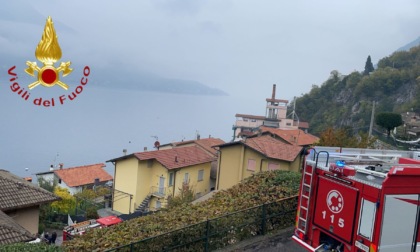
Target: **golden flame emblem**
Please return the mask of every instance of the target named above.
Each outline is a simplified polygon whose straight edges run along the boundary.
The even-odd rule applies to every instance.
[[[60,59],[62,55],[61,49],[58,42],[58,38],[55,31],[51,17],[48,17],[47,19],[42,37],[35,51],[35,56],[39,61],[43,63],[43,67],[38,67],[36,62],[27,61],[26,64],[29,67],[24,71],[33,77],[36,70],[38,77],[36,81],[28,85],[28,89],[32,89],[40,84],[46,87],[51,87],[56,84],[66,90],[68,89],[68,85],[64,83],[59,80],[59,74],[61,71],[64,78],[74,70],[70,68],[71,63],[70,61],[66,62],[61,62],[59,67],[55,69],[54,63]]]

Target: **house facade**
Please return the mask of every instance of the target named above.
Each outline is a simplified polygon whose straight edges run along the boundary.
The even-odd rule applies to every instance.
[[[209,136],[209,138],[202,138],[198,135],[196,140],[191,140],[178,142],[174,142],[169,144],[161,145],[159,149],[161,150],[165,149],[169,149],[185,147],[190,146],[196,146],[202,149],[217,158],[218,154],[216,149],[212,147],[225,143],[224,141],[218,138],[213,138]],[[216,159],[211,163],[210,180],[210,191],[215,190],[216,187],[217,169],[218,164]]]
[[[132,213],[135,211],[139,211],[143,212],[151,210],[156,210],[166,206],[168,197],[174,197],[180,194],[181,190],[186,187],[192,189],[197,197],[205,194],[210,191],[210,174],[212,161],[216,160],[215,156],[210,154],[206,151],[196,145],[184,147],[136,153],[106,161],[113,163],[115,167],[114,180],[113,205],[113,210],[126,214]]]
[[[227,189],[258,172],[277,170],[298,171],[300,163],[300,154],[302,150],[302,146],[292,145],[284,142],[271,136],[269,133],[265,135],[251,137],[244,140],[223,144],[218,146],[220,152],[219,157],[219,166],[216,185],[217,190]]]
[[[105,164],[100,163],[96,164],[65,168],[61,163],[59,169],[53,169],[47,172],[36,173],[39,182],[40,177],[51,184],[55,183],[59,186],[68,190],[72,195],[82,191],[85,187],[91,189],[95,185],[104,185],[113,181],[113,177],[108,173],[104,170]]]
[[[235,114],[236,121],[233,127],[233,139],[240,139],[252,135],[259,130],[259,128],[263,126],[278,129],[301,129],[307,131],[310,125],[306,122],[301,122],[297,116],[294,110],[290,115],[287,115],[287,111],[289,100],[278,99],[275,97],[276,91],[276,86],[274,83],[271,98],[266,98],[266,112],[265,116],[252,115],[244,114]]]
[[[0,244],[5,244],[20,241],[26,241],[29,239],[28,235],[33,236],[38,233],[39,217],[39,208],[41,204],[49,203],[53,201],[60,200],[60,198],[49,192],[31,183],[4,170],[0,170]],[[5,233],[9,229],[9,234]],[[15,234],[19,236],[14,236]]]

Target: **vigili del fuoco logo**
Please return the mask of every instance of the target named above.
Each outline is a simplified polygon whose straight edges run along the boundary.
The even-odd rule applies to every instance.
[[[38,66],[37,62],[27,61],[26,64],[28,67],[25,72],[36,79],[25,88],[23,84],[18,84],[18,75],[16,72],[16,66],[11,67],[8,71],[11,91],[19,95],[24,101],[32,100],[34,105],[48,107],[53,107],[57,105],[62,105],[68,101],[73,101],[77,96],[81,94],[85,86],[88,82],[88,77],[90,73],[90,69],[89,66],[85,66],[81,74],[80,84],[69,93],[50,98],[36,96],[38,97],[31,99],[30,91],[36,88],[37,89],[44,87],[51,88],[55,86],[60,87],[68,92],[69,85],[64,82],[65,77],[71,74],[74,74],[70,61],[64,62],[60,62],[58,67],[55,67],[55,63],[61,59],[62,53],[51,17],[48,17],[47,19],[42,37],[35,51],[35,57],[43,65]],[[63,80],[60,80],[60,73]]]

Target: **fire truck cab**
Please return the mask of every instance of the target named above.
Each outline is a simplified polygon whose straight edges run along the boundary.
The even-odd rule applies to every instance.
[[[384,154],[366,150],[358,153],[338,153],[312,149],[304,160],[300,189],[295,231],[292,239],[309,251],[366,252],[420,252],[420,232],[419,228],[420,210],[420,160],[413,159],[407,152],[389,151]]]

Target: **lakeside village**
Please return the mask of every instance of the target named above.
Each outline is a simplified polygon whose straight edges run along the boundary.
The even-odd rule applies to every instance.
[[[228,189],[259,172],[276,170],[299,171],[302,164],[302,151],[317,143],[319,138],[308,133],[309,124],[298,119],[294,112],[287,115],[288,100],[276,99],[276,85],[273,85],[272,96],[266,99],[266,116],[242,114],[235,114],[236,121],[233,127],[234,137],[229,143],[217,138],[201,138],[198,134],[196,139],[192,140],[162,144],[156,141],[154,150],[128,154],[124,150],[122,156],[110,158],[104,162],[114,165],[114,177],[105,171],[103,162],[82,165],[77,167],[65,167],[63,163],[56,167],[52,166],[44,172],[36,173],[37,184],[33,183],[31,178],[21,178],[5,170],[0,170],[0,245],[24,242],[32,243],[46,241],[50,243],[60,244],[76,235],[82,235],[87,229],[100,228],[116,225],[127,220],[147,215],[167,207],[170,201],[187,190],[193,193],[192,198],[196,201],[202,201],[211,198],[215,192]],[[45,205],[50,204],[54,211],[46,210]],[[71,196],[76,202],[71,203]],[[49,217],[45,219],[46,211]]]
[[[83,164],[77,167],[66,167],[62,164],[36,174],[37,184],[31,182],[32,178],[23,179],[5,170],[0,170],[0,224],[5,223],[9,225],[0,225],[0,244],[35,241],[42,233],[46,234],[48,228],[39,220],[42,213],[42,206],[49,203],[54,206],[64,205],[65,196],[52,193],[52,186],[58,187],[72,195],[80,195],[84,189],[102,188],[105,192],[76,209],[71,215],[64,214],[60,219],[67,227],[57,234],[59,240],[82,232],[87,228],[111,225],[167,207],[169,198],[177,196],[180,192],[179,188],[187,186],[194,189],[194,198],[198,200],[210,197],[216,191],[229,188],[257,172],[277,169],[298,171],[300,153],[303,148],[316,142],[319,138],[307,133],[308,124],[286,116],[288,100],[283,100],[275,98],[276,86],[273,85],[272,96],[266,99],[266,116],[240,114],[236,114],[236,121],[233,127],[235,138],[230,143],[217,138],[203,138],[173,143],[161,144],[156,140],[155,150],[127,154],[125,150],[121,157],[110,157],[106,162],[114,166],[114,178],[104,170],[105,164],[100,161],[96,164]],[[90,205],[100,208],[94,219],[83,219]],[[67,207],[59,206],[65,211]],[[79,196],[76,200],[82,201]]]

